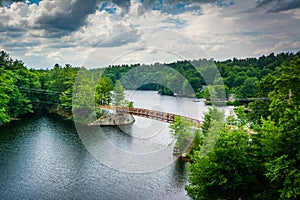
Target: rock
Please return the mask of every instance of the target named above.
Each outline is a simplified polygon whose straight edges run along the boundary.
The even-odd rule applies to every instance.
[[[134,115],[122,113],[117,113],[115,114],[108,114],[104,116],[89,124],[89,126],[102,125],[110,126],[117,125],[128,125],[134,123],[135,120],[133,116]]]

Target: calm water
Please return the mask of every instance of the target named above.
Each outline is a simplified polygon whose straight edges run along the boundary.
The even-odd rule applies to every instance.
[[[0,199],[188,199],[185,194],[184,187],[187,181],[187,173],[185,163],[174,160],[167,165],[157,165],[146,167],[150,162],[147,156],[154,152],[159,152],[169,148],[172,140],[169,134],[168,124],[147,119],[136,117],[136,123],[131,126],[121,127],[103,127],[101,132],[95,127],[86,127],[78,132],[73,123],[56,116],[43,113],[38,113],[0,128]],[[154,92],[138,91],[140,92],[128,91],[127,98],[134,101],[136,107],[144,107],[182,114],[187,111],[187,104],[204,112],[207,108],[200,102],[194,102],[190,99],[181,99],[158,95]],[[137,160],[131,157],[120,157],[124,154],[116,155],[113,148],[118,148],[122,153],[126,152],[133,155],[146,155],[145,160]],[[92,137],[93,145],[86,141],[91,141]],[[189,116],[195,116],[192,111]],[[108,156],[102,152],[109,152]],[[170,155],[162,154],[168,156],[173,156],[171,151]],[[87,134],[82,135],[82,130]],[[106,146],[107,141],[111,144]],[[111,164],[111,160],[116,161]]]

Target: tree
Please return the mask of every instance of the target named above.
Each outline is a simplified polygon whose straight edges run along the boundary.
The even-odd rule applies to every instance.
[[[266,119],[267,117],[271,115],[271,114],[269,110],[270,101],[268,98],[268,94],[275,89],[273,84],[276,78],[276,77],[270,74],[262,78],[262,80],[257,83],[256,88],[257,86],[255,97],[261,99],[254,100],[256,101],[248,103],[248,108],[252,111],[248,113],[248,115],[249,119],[255,123],[261,123],[262,118]]]
[[[0,122],[8,123],[11,119],[27,113],[33,112],[32,107],[33,109],[32,101],[36,100],[36,94],[33,93],[39,89],[40,85],[38,79],[37,73],[26,69],[23,62],[16,60],[12,60],[7,53],[2,51],[0,54]]]
[[[270,103],[269,109],[271,114],[268,120],[263,120],[260,131],[261,135],[261,144],[267,157],[265,162],[266,170],[266,174],[275,191],[279,194],[276,198],[285,199],[296,199],[300,197],[300,172],[299,168],[300,160],[300,155],[299,151],[300,147],[300,125],[299,127],[300,116],[300,58],[296,57],[287,65],[282,66],[279,70],[281,74],[274,82],[274,90],[269,93]]]
[[[174,123],[170,125],[170,129],[171,133],[177,141],[176,142],[175,148],[181,153],[183,153],[188,147],[192,142],[195,130],[194,132],[192,128],[193,124],[192,123],[179,116],[175,116],[175,121]]]
[[[9,109],[8,104],[10,100],[9,93],[10,90],[11,92],[13,85],[13,81],[10,75],[6,71],[2,70],[1,69],[0,76],[0,122],[6,123],[10,121],[9,113]]]
[[[189,166],[190,171],[189,180],[189,185],[186,186],[187,194],[193,199],[262,199],[262,198],[266,199],[263,193],[263,177],[261,171],[262,165],[259,159],[259,149],[255,144],[257,143],[257,139],[250,140],[247,131],[243,129],[237,129],[231,130],[229,126],[222,125],[222,113],[214,108],[205,116],[206,122],[205,128],[203,127],[206,132],[207,137],[204,139],[203,144],[198,151],[195,151],[192,156],[192,162]],[[206,143],[209,143],[214,141],[213,148],[207,149]],[[217,133],[219,136],[217,141],[209,136],[215,136]],[[220,121],[214,120],[219,119]]]
[[[237,117],[236,124],[237,125],[241,127],[247,125],[247,123],[249,123],[247,116],[247,114],[245,112],[245,106],[239,106],[235,108],[234,111]]]
[[[256,82],[259,80],[256,78],[254,78],[250,77],[252,78],[247,78],[244,82],[240,87],[238,91],[237,96],[239,98],[250,98],[254,96],[256,88]]]
[[[228,87],[224,85],[209,85],[204,89],[203,96],[205,99],[214,101],[214,100],[218,101],[221,100],[226,100],[228,96]]]
[[[79,71],[79,72],[74,86],[72,102],[72,113],[73,111],[74,120],[83,123],[88,123],[90,119],[89,118],[89,117],[95,109],[95,88],[96,82],[93,76],[94,74],[90,71],[83,68]]]
[[[211,106],[213,107],[209,108],[208,114],[207,112],[204,117],[204,121],[202,127],[202,131],[204,136],[207,136],[207,133],[212,124],[211,124],[213,120],[220,122],[223,122],[224,116],[224,112],[220,112],[217,108],[216,106]]]
[[[113,89],[113,87],[111,79],[107,77],[101,77],[99,80],[99,81],[96,88],[96,92],[95,96],[96,104],[104,105],[108,105],[111,101],[111,92]]]
[[[212,199],[210,200],[219,199],[254,199],[262,190],[262,186],[257,175],[258,170],[260,169],[254,149],[250,144],[247,132],[241,129],[232,131],[228,129],[224,128],[221,133],[219,138],[213,149],[204,156],[201,156],[200,151],[196,151],[192,157],[193,163],[189,165],[190,172],[189,179],[189,184],[186,188],[188,195],[193,199]]]
[[[71,87],[62,93],[59,97],[60,104],[66,111],[71,112],[72,112],[72,94],[73,86]]]
[[[120,82],[121,81],[116,81],[115,86],[113,92],[113,97],[114,105],[118,105],[116,106],[122,105],[122,103],[125,99],[125,94],[124,89]]]

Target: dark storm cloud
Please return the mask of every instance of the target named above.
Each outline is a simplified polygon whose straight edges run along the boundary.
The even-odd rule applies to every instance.
[[[148,9],[152,9],[154,5],[174,5],[178,3],[191,4],[189,3],[196,2],[215,2],[215,0],[188,0],[184,1],[180,0],[141,0],[140,2],[143,4],[144,8]],[[128,10],[131,4],[130,0],[114,0],[108,1],[100,0],[100,2],[111,2],[116,5],[123,8],[123,9]]]
[[[144,0],[143,3],[143,5],[147,8],[153,8],[151,7],[155,4],[159,4],[157,3],[162,2],[162,4],[167,5],[186,4],[199,3],[201,4],[206,3],[211,3],[222,2],[222,0],[184,0],[186,1],[178,0],[166,0],[162,1],[154,0]]]
[[[111,2],[121,7],[126,9],[127,11],[128,9],[129,8],[131,4],[130,5],[130,0],[112,0]],[[102,2],[104,2],[103,0]]]
[[[258,8],[262,7],[266,7],[268,8],[268,12],[277,12],[294,9],[296,8],[300,8],[300,0],[258,0],[257,3],[256,7]]]
[[[87,0],[89,1],[77,0],[73,1],[69,0],[56,0],[48,1],[44,0],[39,2],[39,10],[42,11],[36,14],[33,25],[34,24],[32,28],[45,30],[46,37],[60,37],[78,29],[84,25],[86,20],[87,16],[95,12],[97,8],[97,0]],[[12,3],[21,2],[25,2],[25,0],[0,0],[0,6],[2,7],[4,6],[9,7]],[[7,29],[8,27],[4,27]]]
[[[40,44],[39,42],[21,42],[17,41],[15,42],[5,43],[5,47],[12,49],[16,47],[31,47],[36,46]]]
[[[195,10],[200,9],[199,3],[200,4],[209,4],[207,3],[215,4],[219,6],[226,6],[225,0],[173,0],[140,0],[145,10],[152,10],[150,9],[160,10],[163,12],[175,14],[181,13],[187,11]],[[128,11],[131,4],[130,0],[119,0],[105,1],[101,0],[100,2],[111,2],[116,5],[124,9],[125,13]],[[192,4],[196,4],[192,7],[187,8],[184,6],[188,6]]]
[[[114,36],[101,42],[100,44],[98,43],[97,42],[96,46],[103,47],[113,47],[120,46],[133,42],[137,41],[140,37],[142,35],[140,34],[135,30],[129,30],[131,31],[126,31],[121,33],[121,34],[114,35]]]
[[[0,5],[1,7],[10,5],[11,3],[16,2],[22,2],[22,0],[0,0]]]
[[[60,33],[69,32],[76,30],[84,24],[86,19],[88,15],[94,13],[96,9],[96,5],[97,1],[95,0],[81,1],[83,0],[76,0],[75,2],[67,1],[57,1],[56,4],[51,2],[47,2],[47,5],[44,6],[45,12],[36,19],[37,28],[52,32],[59,31],[55,34],[60,35]]]
[[[87,0],[89,1],[77,0],[73,1],[69,0],[58,0],[48,1],[44,0],[40,2],[39,6],[42,11],[36,17],[34,21],[33,29],[40,29],[45,30],[45,36],[50,37],[61,37],[70,33],[77,30],[84,25],[85,25],[87,16],[95,12],[99,7],[99,3],[110,2],[122,8],[126,14],[127,13],[131,4],[130,0],[113,0],[109,1],[99,0]],[[195,6],[187,8],[184,6],[194,3],[218,3],[221,5],[222,0],[188,0],[184,1],[178,0],[166,0],[162,1],[154,0],[141,0],[142,4],[146,10],[155,9],[170,13],[175,14],[181,13],[187,11],[200,11],[200,6]],[[26,2],[23,0],[0,0],[0,6],[7,6],[14,2]]]

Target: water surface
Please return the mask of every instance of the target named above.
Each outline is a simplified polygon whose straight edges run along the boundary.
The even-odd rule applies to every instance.
[[[176,160],[167,165],[142,173],[131,173],[135,170],[129,171],[134,167],[145,166],[143,162],[125,158],[121,161],[110,156],[116,163],[120,162],[128,170],[121,170],[98,158],[94,153],[104,151],[113,152],[112,147],[117,147],[123,152],[140,155],[161,151],[167,149],[172,141],[167,123],[136,117],[136,121],[133,125],[124,127],[102,127],[102,132],[93,132],[93,128],[84,130],[88,133],[84,137],[78,133],[73,122],[64,120],[60,117],[41,112],[29,115],[18,121],[13,122],[8,125],[0,127],[0,199],[188,199],[184,190],[184,186],[187,182],[187,174],[186,163]],[[175,113],[197,118],[203,117],[203,112],[208,110],[202,101],[196,103],[193,99],[179,98],[159,95],[152,91],[126,91],[127,99],[134,101],[135,106]],[[91,130],[95,135],[94,139],[96,151],[91,150],[82,139],[88,136]],[[105,146],[106,142],[103,138],[109,141],[112,146]],[[169,156],[173,156],[171,150]]]

